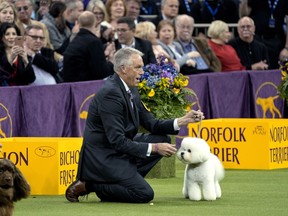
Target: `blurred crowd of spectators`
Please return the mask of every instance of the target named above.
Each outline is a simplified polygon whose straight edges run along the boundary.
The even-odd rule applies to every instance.
[[[132,47],[144,53],[143,60],[144,64],[155,63],[160,55],[165,55],[182,74],[192,74],[249,70],[257,70],[278,69],[278,62],[288,57],[288,38],[287,34],[288,0],[105,0],[57,0],[0,0],[0,86],[27,85],[41,85],[102,79],[114,73],[113,68],[113,57],[116,51],[124,47]],[[195,24],[204,24],[197,27],[197,33],[194,32]],[[235,31],[231,33],[231,24],[235,25]]]

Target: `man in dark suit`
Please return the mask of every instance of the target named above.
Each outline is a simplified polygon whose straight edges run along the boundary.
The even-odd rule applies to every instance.
[[[25,46],[24,46],[30,61],[32,62],[32,65],[36,78],[34,82],[30,85],[47,85],[56,84],[56,80],[55,78],[59,70],[58,64],[54,58],[54,50],[44,47],[45,41],[44,32],[43,28],[37,25],[32,24],[26,27],[25,32],[26,39],[25,42]]]
[[[64,54],[63,70],[64,82],[73,82],[80,81],[97,80],[105,78],[110,75],[114,73],[113,68],[113,64],[106,60],[102,43],[98,37],[94,34],[96,21],[95,15],[92,12],[86,11],[79,16],[79,22],[80,30],[72,41],[68,46]],[[111,44],[109,44],[105,51],[109,50],[107,54],[108,60],[112,59],[113,49]]]
[[[141,17],[140,16],[140,9],[142,5],[142,1],[140,0],[127,0],[125,1],[126,9],[126,16],[133,18],[135,23],[136,24],[140,22],[143,22],[147,20]]]
[[[179,0],[161,0],[161,14],[159,15],[155,18],[151,20],[156,27],[158,27],[159,22],[162,20],[168,20],[172,22],[173,22],[174,18],[178,15],[179,11]]]
[[[174,145],[169,144],[170,138],[165,134],[177,134],[180,127],[198,121],[204,118],[202,112],[192,110],[184,116],[177,119],[165,120],[157,120],[150,112],[146,110],[140,99],[137,89],[140,77],[143,73],[143,61],[141,55],[144,54],[132,47],[123,48],[116,52],[114,64],[115,74],[107,79],[105,83],[92,100],[88,112],[83,142],[79,158],[77,180],[68,187],[65,194],[67,199],[71,202],[79,202],[78,197],[89,194],[91,192],[96,192],[97,196],[103,201],[110,201],[136,203],[146,203],[152,200],[154,196],[154,191],[144,178],[145,176],[152,168],[163,156],[169,157],[175,154],[177,150]],[[152,134],[137,134],[140,125]]]
[[[124,47],[132,47],[140,51],[145,55],[142,56],[144,64],[145,65],[151,63],[156,63],[156,59],[153,51],[151,42],[135,37],[134,36],[136,27],[133,18],[129,17],[123,17],[118,19],[117,24],[116,30],[118,37],[118,38],[115,42],[115,46],[116,50],[118,50]]]

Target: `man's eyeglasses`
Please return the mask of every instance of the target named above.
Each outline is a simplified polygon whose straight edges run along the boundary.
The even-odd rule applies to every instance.
[[[177,25],[179,28],[184,29],[190,30],[194,27],[191,26],[189,26],[187,25],[188,26],[182,25]]]
[[[252,25],[241,25],[240,27],[242,30],[247,29],[251,29],[252,27]]]
[[[45,37],[32,35],[26,35],[32,38],[34,40],[38,40],[38,39],[42,41],[46,38]]]
[[[29,8],[29,6],[25,6],[21,7],[17,7],[17,11],[20,12],[22,10],[27,11]]]
[[[116,32],[119,33],[125,33],[131,29],[116,29]]]

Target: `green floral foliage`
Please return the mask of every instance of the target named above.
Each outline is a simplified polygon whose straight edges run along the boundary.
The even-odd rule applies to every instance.
[[[192,91],[186,87],[189,81],[189,77],[185,76],[177,71],[171,62],[169,62],[167,58],[162,55],[158,60],[158,64],[149,64],[143,67],[144,73],[141,78],[138,88],[141,96],[142,101],[148,110],[152,112],[157,118],[162,119],[167,119],[176,118],[182,116],[191,109],[192,101],[191,102],[192,95]]]
[[[282,75],[282,80],[279,86],[278,85],[278,90],[282,98],[286,100],[287,104],[288,104],[288,60],[286,60],[280,63],[280,68]]]

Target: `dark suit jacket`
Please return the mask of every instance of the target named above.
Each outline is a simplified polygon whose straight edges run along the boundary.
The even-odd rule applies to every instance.
[[[32,64],[35,65],[40,68],[51,74],[51,75],[55,77],[59,70],[58,65],[54,58],[54,52],[52,49],[46,48],[42,48],[40,53],[35,54],[35,55],[32,61]]]
[[[73,40],[72,40],[64,53],[63,70],[64,81],[67,82],[85,81],[92,80],[97,80],[102,79],[114,73],[112,63],[108,63],[105,58],[103,46],[100,40],[93,33],[88,30],[81,28],[80,30]]]
[[[266,61],[269,66],[269,59],[268,50],[266,46],[262,43],[254,39],[251,43],[248,43],[242,40],[238,37],[229,41],[228,44],[232,46],[234,48],[238,55],[241,61],[241,64],[245,66],[247,70],[251,70],[251,65],[258,62],[266,60]]]
[[[136,158],[146,158],[148,143],[132,141],[138,130],[140,124],[147,130],[154,134],[177,134],[173,127],[173,120],[158,120],[154,118],[152,114],[145,109],[141,102],[137,89],[132,89],[135,105],[133,111],[129,97],[123,84],[117,73],[108,78],[91,102],[88,113],[82,148],[81,148],[77,179],[98,182],[113,182],[129,178],[136,174],[137,170],[136,162]]]
[[[151,42],[146,40],[145,40],[135,37],[135,46],[134,48],[140,51],[145,55],[143,56],[142,57],[144,65],[146,65],[150,63],[156,63],[156,59],[153,51]],[[118,40],[115,40],[115,46],[116,50],[117,50],[121,49],[121,45]]]

